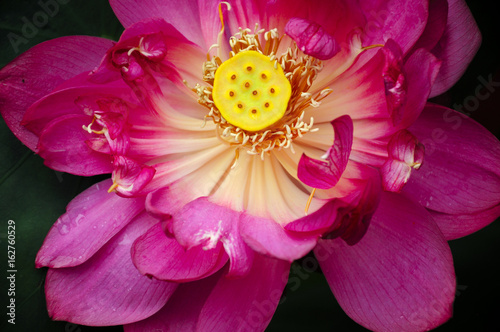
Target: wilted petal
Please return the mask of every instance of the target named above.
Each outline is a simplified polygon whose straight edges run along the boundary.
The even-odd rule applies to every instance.
[[[373,331],[424,331],[429,330],[445,322],[452,315],[452,304],[455,294],[455,277],[451,252],[441,232],[426,210],[401,196],[391,193],[384,193],[377,211],[373,216],[369,232],[355,246],[349,246],[338,240],[322,240],[315,250],[315,254],[334,294],[344,311],[355,321]]]

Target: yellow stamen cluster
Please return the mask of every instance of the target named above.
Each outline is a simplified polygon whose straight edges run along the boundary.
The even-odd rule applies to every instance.
[[[333,91],[329,89],[324,89],[313,96],[308,91],[322,68],[321,61],[311,56],[300,54],[295,43],[288,47],[284,53],[278,56],[278,50],[282,40],[276,29],[268,31],[258,29],[257,24],[253,34],[250,29],[240,29],[239,33],[231,37],[229,43],[231,47],[230,59],[243,52],[251,51],[260,53],[269,59],[276,70],[280,66],[285,78],[290,82],[291,90],[285,112],[277,119],[267,122],[263,128],[256,126],[235,125],[235,121],[228,122],[219,109],[214,101],[214,82],[216,78],[216,73],[223,63],[219,56],[210,57],[207,53],[207,61],[203,66],[203,79],[209,86],[196,85],[193,89],[199,96],[198,102],[208,108],[209,112],[205,119],[211,118],[217,126],[219,137],[231,145],[246,149],[247,153],[258,155],[263,159],[266,153],[274,149],[290,148],[293,152],[292,142],[296,137],[301,137],[308,132],[316,131],[318,128],[313,128],[314,120],[311,116],[308,122],[304,122],[304,110],[310,106],[318,107],[321,101]]]

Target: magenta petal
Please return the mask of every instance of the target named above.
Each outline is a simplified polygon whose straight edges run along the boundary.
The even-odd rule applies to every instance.
[[[337,54],[340,50],[340,47],[334,37],[327,32],[318,24],[310,20],[299,18],[291,18],[285,26],[285,31],[296,43],[299,49],[306,54],[321,60],[326,60],[331,58]]]
[[[49,315],[55,320],[64,320],[79,324],[95,326],[103,326],[125,324],[135,322],[151,316],[163,307],[172,293],[177,288],[177,284],[151,279],[140,274],[132,263],[130,255],[130,248],[136,237],[144,232],[157,221],[144,213],[139,216],[120,233],[104,246],[98,253],[85,263],[76,267],[61,269],[49,269],[45,286],[45,290]]]
[[[229,274],[232,276],[238,276],[245,275],[248,271],[252,263],[253,258],[253,254],[243,241],[239,233],[239,227],[240,213],[228,208],[209,202],[206,197],[201,197],[187,204],[180,210],[173,214],[173,233],[181,245],[188,249],[197,246],[201,246],[206,250],[213,249],[221,242],[231,261]]]
[[[208,46],[204,42],[200,24],[200,15],[198,5],[196,1],[173,0],[167,1],[145,0],[110,0],[110,5],[118,18],[124,27],[128,27],[134,23],[147,19],[154,18],[161,18],[174,26],[185,36],[190,40],[201,46]]]
[[[463,215],[474,215],[484,210],[488,210],[500,204],[500,142],[491,133],[471,119],[453,110],[439,106],[428,104],[415,124],[409,128],[426,148],[425,160],[421,168],[413,173],[403,191],[407,195],[431,211],[458,216]],[[457,223],[464,222],[462,235],[457,233],[457,225],[448,231],[449,222],[440,223],[440,218],[435,218],[444,234],[454,234],[453,237],[466,236],[472,229],[478,229],[479,225],[484,225],[482,221],[475,218],[457,218]],[[468,224],[469,222],[478,223],[478,225]]]
[[[485,227],[497,219],[500,215],[500,204],[492,208],[471,214],[463,214],[457,215],[441,213],[430,210],[430,212],[436,222],[439,226],[447,240],[453,240],[473,233]]]
[[[446,29],[441,39],[432,52],[442,63],[438,76],[432,89],[431,98],[444,92],[454,85],[463,74],[477,51],[481,43],[481,35],[476,23],[465,1],[463,0],[448,0],[448,16]]]
[[[179,286],[163,308],[152,316],[144,320],[128,325],[124,325],[124,332],[130,332],[159,331],[173,331],[192,332],[196,331],[196,326],[200,312],[205,302],[215,285],[221,277],[221,271],[219,273],[204,279],[187,283],[181,284]]]
[[[400,192],[409,179],[411,172],[413,168],[419,169],[424,159],[424,147],[408,130],[403,130],[393,135],[387,146],[389,159],[384,164],[381,169],[383,188],[388,191],[396,192]]]
[[[445,322],[452,315],[452,304],[455,294],[455,278],[451,253],[448,245],[439,229],[427,211],[400,195],[384,192],[377,212],[373,216],[369,231],[355,246],[349,246],[339,240],[323,240],[314,251],[327,280],[337,300],[345,312],[358,323],[373,331],[427,331]]]
[[[342,203],[341,204],[340,200],[332,199],[326,203],[319,209],[313,213],[293,221],[285,226],[286,230],[294,232],[306,233],[315,234],[319,236],[323,234],[332,227],[337,219],[338,210]]]
[[[46,266],[55,268],[76,266],[86,261],[93,255],[108,241],[133,219],[136,215],[144,209],[144,198],[125,199],[113,194],[108,194],[107,189],[112,185],[109,179],[92,186],[83,192],[70,202],[67,207],[67,212],[58,219],[49,232],[36,258],[36,267]]]
[[[339,180],[347,165],[352,146],[353,136],[353,123],[351,119],[347,114],[332,121],[331,123],[333,127],[335,136],[334,143],[328,151],[325,156],[326,161],[313,159],[304,154],[302,155],[298,165],[298,171],[297,176],[302,182],[314,188],[327,189],[335,186]]]
[[[410,55],[406,60],[404,66],[405,73],[408,84],[406,102],[401,110],[401,119],[400,128],[406,128],[412,124],[417,119],[425,105],[429,96],[440,67],[440,61],[430,53],[423,49],[419,49]]]
[[[20,125],[25,112],[29,106],[40,98],[52,91],[55,87],[71,77],[83,72],[92,70],[98,64],[108,48],[112,46],[112,41],[103,38],[80,36],[74,36],[55,39],[37,45],[18,57],[0,71],[0,111],[7,124],[12,131],[25,145],[34,150],[37,144],[37,137]]]
[[[264,331],[273,316],[287,281],[290,263],[260,255],[256,255],[254,262],[249,274],[243,278],[235,279],[221,278],[216,285],[204,305],[201,311],[196,331]]]
[[[316,240],[317,236],[309,236],[290,233],[283,228],[273,220],[250,216],[251,215],[243,215],[240,223],[241,234],[246,243],[254,250],[262,254],[268,255],[291,262],[304,256],[316,246]]]
[[[48,124],[43,131],[40,137],[38,148],[38,152],[44,160],[45,165],[59,171],[79,175],[88,176],[107,173],[111,173],[112,169],[112,160],[111,156],[97,152],[91,149],[85,141],[91,140],[94,136],[83,129],[82,126],[86,126],[90,124],[91,118],[85,115],[70,115],[62,116]]]
[[[222,244],[211,250],[203,250],[200,246],[185,250],[175,239],[166,236],[161,224],[156,224],[144,234],[137,239],[132,247],[132,258],[137,269],[143,274],[154,277],[161,280],[182,281],[182,282],[200,279],[216,272],[226,263],[227,257],[222,249]]]
[[[394,39],[401,47],[405,55],[408,52],[421,35],[425,28],[428,14],[428,2],[419,0],[409,0],[405,1],[395,0],[366,0],[360,1],[360,5],[365,15],[367,22],[365,29],[364,47],[374,44],[383,44],[389,39]]]
[[[433,49],[441,38],[446,28],[447,23],[448,11],[448,0],[434,0],[429,2],[429,14],[427,22],[425,29],[420,37],[416,43],[413,47],[413,50],[416,50],[420,48],[424,48],[429,51]]]

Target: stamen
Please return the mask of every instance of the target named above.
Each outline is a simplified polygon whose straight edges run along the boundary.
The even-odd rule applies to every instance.
[[[305,215],[308,215],[308,211],[310,207],[310,205],[312,202],[312,200],[315,194],[316,190],[316,188],[313,188],[306,204],[305,211]]]
[[[118,183],[114,182],[113,183],[110,187],[107,192],[110,193],[116,189],[119,185]]]

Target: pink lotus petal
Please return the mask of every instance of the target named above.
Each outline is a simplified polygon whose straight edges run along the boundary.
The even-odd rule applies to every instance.
[[[285,27],[285,31],[296,43],[299,49],[306,54],[321,60],[326,60],[331,58],[340,52],[340,47],[334,37],[327,32],[318,24],[309,20],[298,18],[291,18]]]
[[[473,233],[487,226],[498,218],[500,214],[500,204],[489,209],[480,211],[472,214],[451,214],[441,213],[430,210],[429,211],[443,233],[447,241],[456,239]]]
[[[200,23],[200,13],[198,8],[198,4],[194,1],[175,0],[171,1],[143,0],[110,0],[110,4],[113,10],[120,21],[126,28],[133,24],[142,20],[154,17],[162,18],[166,21],[179,29],[182,34],[192,41],[201,46],[211,46],[205,44]]]
[[[454,85],[463,74],[477,51],[481,43],[481,35],[476,23],[465,1],[463,0],[448,0],[448,16],[446,29],[441,39],[432,52],[439,60],[443,61],[442,65],[435,83],[432,89],[431,98],[444,92]]]
[[[227,278],[221,278],[206,301],[200,313],[196,331],[264,331],[275,311],[287,281],[290,263],[260,255],[256,255],[252,268],[246,277],[232,280]]]
[[[381,169],[384,190],[396,192],[400,192],[409,179],[411,172],[413,168],[419,169],[424,159],[424,147],[408,130],[403,130],[393,135],[387,147],[388,149],[389,158]]]
[[[429,2],[429,14],[426,26],[422,34],[418,40],[413,47],[412,51],[408,52],[411,54],[413,50],[414,51],[420,48],[424,48],[429,51],[430,51],[434,48],[441,38],[446,29],[448,14],[448,0],[434,0]]]
[[[358,323],[373,331],[427,331],[445,322],[452,315],[452,304],[455,294],[455,277],[451,252],[441,232],[426,210],[399,195],[385,192],[377,211],[373,216],[370,231],[354,246],[349,246],[338,240],[323,240],[315,250],[316,257],[335,296],[344,311]]]
[[[108,173],[112,172],[112,158],[108,155],[97,152],[89,148],[85,141],[93,138],[93,134],[87,132],[81,127],[89,125],[92,119],[88,116],[82,115],[70,115],[62,116],[48,124],[41,134],[39,144],[37,149],[41,157],[45,159],[44,164],[58,171],[71,173],[77,175],[87,176]]]
[[[407,88],[407,92],[406,102],[400,111],[401,112],[399,116],[401,120],[399,124],[399,128],[406,128],[414,122],[415,122],[423,109],[428,99],[435,80],[439,71],[441,63],[437,58],[427,51],[423,49],[418,49],[405,60],[404,66],[404,70],[408,87]]]
[[[36,147],[38,138],[20,125],[23,116],[29,106],[40,98],[52,91],[55,87],[73,76],[93,69],[107,49],[112,46],[112,41],[103,38],[80,36],[74,36],[55,39],[40,44],[32,48],[18,57],[0,71],[0,111],[8,126],[19,139],[33,151]],[[86,57],[81,57],[83,52]]]
[[[241,238],[239,234],[239,227],[240,213],[228,208],[209,202],[206,197],[201,197],[187,204],[180,210],[172,215],[172,225],[173,233],[178,242],[183,246],[188,249],[198,246],[202,246],[204,250],[209,250],[215,248],[221,241],[230,258],[230,275],[235,276],[246,275],[252,263],[253,255]]]
[[[488,210],[500,204],[500,172],[498,166],[500,162],[500,143],[491,133],[471,119],[453,110],[439,106],[429,104],[415,124],[409,129],[426,148],[425,161],[420,169],[413,173],[403,192],[417,202],[429,209],[436,212],[458,216],[463,215],[474,215],[484,210]],[[484,224],[481,220],[473,218],[465,218],[471,222],[478,222],[477,226],[465,224],[461,237]],[[443,228],[443,233],[458,236],[456,226],[448,232],[449,221],[441,224],[437,218],[438,225]]]
[[[44,243],[37,255],[36,262],[37,267],[47,266],[52,268],[69,267],[79,265],[88,260],[93,255],[139,213],[144,209],[144,198],[124,199],[114,194],[110,194],[106,191],[111,185],[111,180],[105,180],[87,189],[70,202],[67,208],[67,212],[60,217],[53,226],[45,239]]]
[[[366,17],[367,21],[364,30],[363,46],[368,46],[374,44],[383,44],[389,39],[395,40],[400,46],[405,55],[418,39],[424,30],[426,25],[428,13],[428,2],[416,0],[403,1],[395,0],[377,0],[373,1],[369,1],[361,1],[360,5]]]
[[[325,157],[326,161],[316,160],[309,157],[303,154],[299,162],[297,176],[302,182],[314,188],[327,189],[335,186],[339,180],[347,165],[352,146],[353,134],[353,124],[351,119],[347,114],[336,119],[331,122],[335,133],[335,137],[333,145],[327,152]]]
[[[129,158],[122,156],[114,156],[114,164],[113,162],[114,169],[112,175],[114,183],[119,186],[115,189],[120,195],[126,197],[131,197],[139,195],[141,191],[152,179],[156,171],[154,167],[140,164]]]
[[[177,284],[150,279],[140,274],[133,265],[130,255],[130,247],[135,238],[144,232],[157,221],[144,213],[139,216],[102,248],[99,252],[86,262],[76,267],[61,269],[49,269],[45,286],[49,315],[55,320],[63,320],[78,324],[97,326],[102,326],[132,323],[146,318],[152,315],[162,308],[176,288]]]
[[[179,286],[163,308],[155,314],[144,320],[124,326],[124,332],[130,332],[157,331],[185,331],[187,332],[196,331],[196,326],[200,312],[204,304],[215,285],[222,276],[222,270],[220,272],[212,276],[196,281],[179,285]]]
[[[204,250],[200,247],[194,247],[186,250],[173,238],[166,236],[161,224],[158,223],[137,239],[132,248],[132,258],[135,265],[141,274],[154,277],[157,279],[182,282],[201,279],[218,271],[227,262],[227,257],[222,249],[222,244],[210,250]]]
[[[79,97],[92,94],[109,97],[114,96],[118,99],[125,96],[125,92],[130,93],[129,89],[123,82],[117,81],[105,86],[88,82],[88,73],[84,73],[69,80],[64,83],[65,87],[58,86],[57,90],[45,96],[37,101],[28,108],[22,121],[23,125],[38,136],[40,136],[42,131],[49,122],[60,116],[71,114],[83,114],[81,109],[76,103]]]
[[[339,208],[347,204],[338,199],[331,199],[319,209],[313,213],[288,223],[284,228],[289,231],[301,233],[312,234],[319,236],[327,233],[332,230],[333,226],[338,219],[339,212]]]
[[[288,232],[273,220],[255,217],[246,214],[242,216],[240,227],[241,229],[241,234],[246,243],[254,250],[262,254],[274,257],[291,262],[304,256],[313,249],[316,244],[317,235],[309,236]]]

